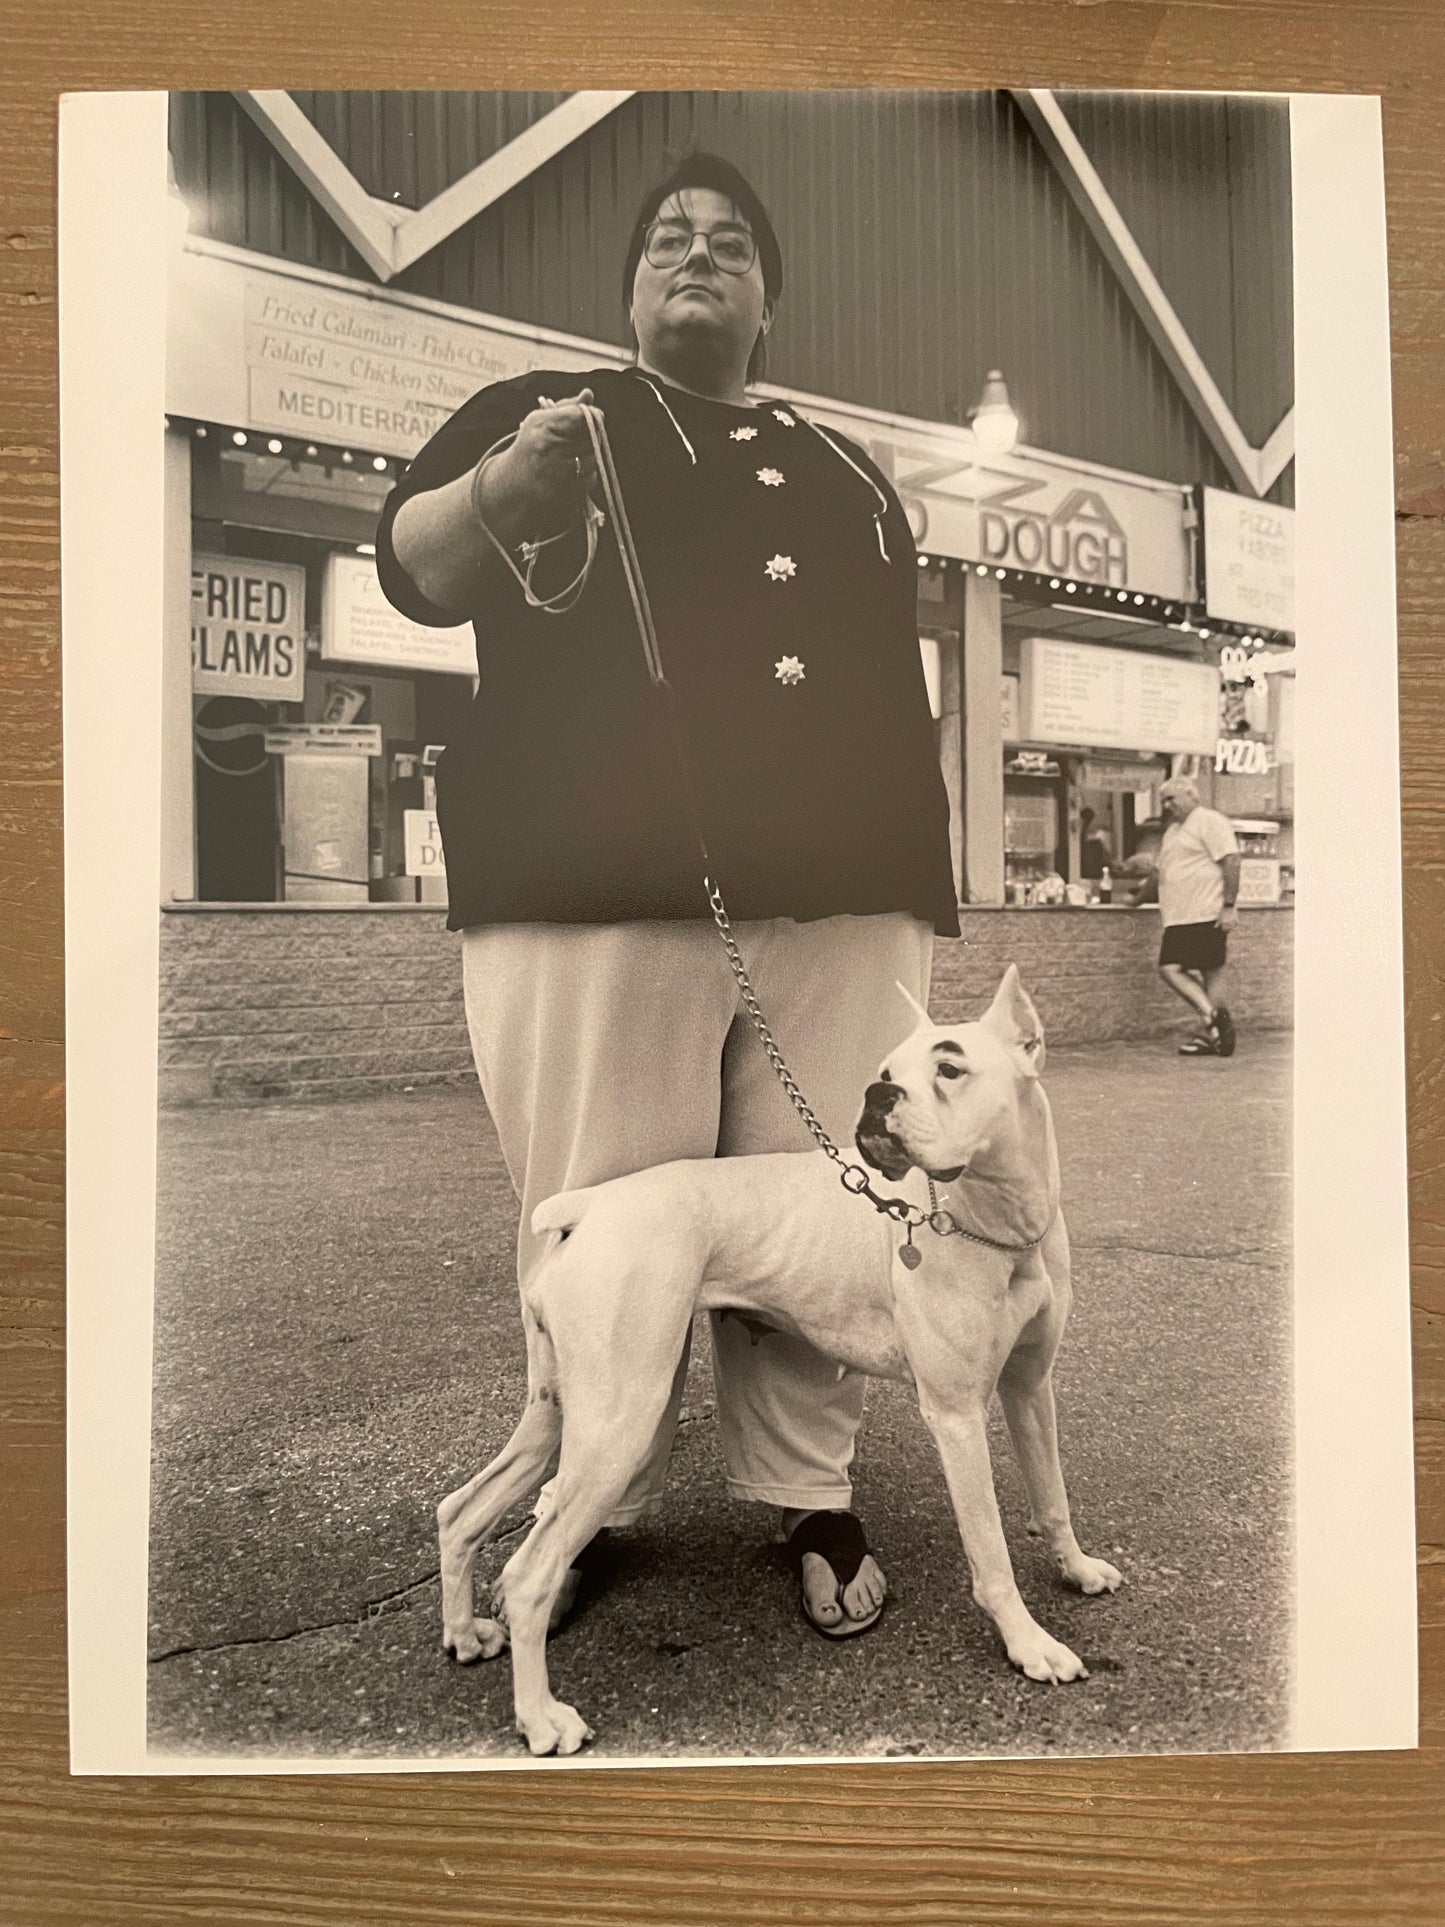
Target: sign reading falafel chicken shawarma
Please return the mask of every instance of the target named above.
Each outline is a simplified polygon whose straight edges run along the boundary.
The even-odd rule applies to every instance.
[[[414,623],[388,602],[379,583],[374,559],[360,554],[332,553],[327,559],[323,591],[321,654],[327,660],[469,676],[476,675],[476,649],[471,624],[436,629]]]

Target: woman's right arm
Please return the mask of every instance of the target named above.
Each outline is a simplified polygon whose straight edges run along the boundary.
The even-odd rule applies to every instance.
[[[581,404],[592,401],[590,389],[573,399],[534,410],[523,418],[511,445],[450,482],[407,498],[395,512],[390,541],[397,561],[428,603],[463,620],[486,595],[510,584],[509,570],[486,531],[513,552],[525,541],[543,539],[579,522],[594,469],[590,440]]]

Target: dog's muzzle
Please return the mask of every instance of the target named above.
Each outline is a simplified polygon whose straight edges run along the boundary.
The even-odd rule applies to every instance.
[[[864,1095],[863,1109],[855,1133],[855,1142],[860,1153],[869,1164],[891,1182],[897,1182],[912,1168],[913,1160],[891,1129],[888,1118],[902,1092],[896,1084],[879,1082],[869,1086]]]

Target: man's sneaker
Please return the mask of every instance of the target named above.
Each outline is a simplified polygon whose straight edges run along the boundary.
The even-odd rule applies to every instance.
[[[1213,1028],[1217,1043],[1217,1054],[1226,1058],[1231,1057],[1234,1053],[1236,1042],[1236,1029],[1227,1007],[1220,1005],[1216,1007]]]
[[[1216,1035],[1212,1031],[1189,1038],[1178,1047],[1178,1054],[1189,1057],[1202,1056],[1218,1056],[1223,1054]]]

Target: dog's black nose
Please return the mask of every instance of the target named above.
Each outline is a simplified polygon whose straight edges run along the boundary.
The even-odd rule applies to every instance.
[[[901,1094],[900,1087],[887,1081],[872,1083],[864,1093],[864,1106],[866,1110],[887,1115]]]

